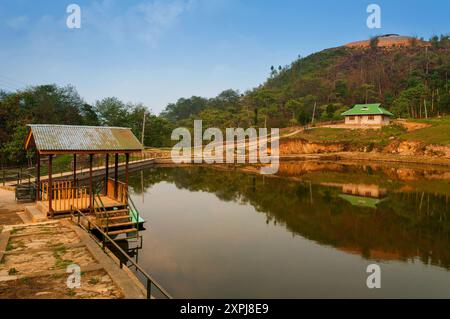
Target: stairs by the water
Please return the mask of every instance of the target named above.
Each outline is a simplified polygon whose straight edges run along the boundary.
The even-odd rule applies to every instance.
[[[133,220],[132,216],[130,213],[130,208],[127,204],[120,207],[115,207],[106,209],[103,205],[100,196],[96,196],[94,200],[94,205],[96,218],[96,222],[97,226],[103,230],[108,236],[116,236],[124,234],[129,238],[135,238],[139,236],[139,220]]]

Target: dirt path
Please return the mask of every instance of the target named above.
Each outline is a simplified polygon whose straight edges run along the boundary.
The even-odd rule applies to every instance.
[[[23,222],[18,213],[21,214],[24,210],[27,204],[17,203],[16,204],[14,191],[4,189],[0,188],[0,226],[5,225],[19,224]]]
[[[424,128],[429,127],[432,125],[430,124],[417,122],[413,122],[404,120],[397,120],[392,122],[399,125],[401,125],[406,128],[408,132],[409,132]]]

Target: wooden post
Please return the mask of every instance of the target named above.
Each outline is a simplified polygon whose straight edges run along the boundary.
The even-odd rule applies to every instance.
[[[114,177],[114,197],[117,198],[118,194],[118,166],[119,156],[117,152],[115,155],[115,160]]]
[[[73,154],[73,181],[74,187],[76,187],[77,167],[77,158],[76,154]]]
[[[128,203],[128,192],[129,174],[129,153],[126,153],[125,173],[125,190],[126,194],[125,195],[125,203]]]
[[[93,189],[92,170],[93,162],[93,154],[89,154],[89,183],[90,193],[89,200],[90,198],[89,207],[91,213],[93,210],[93,202],[94,198]]]
[[[106,196],[108,193],[108,187],[109,169],[109,154],[107,153],[105,157],[105,182],[104,195]]]
[[[47,193],[48,191],[47,197],[48,195],[49,211],[51,216],[53,219],[54,213],[52,205],[53,190],[52,169],[52,161],[53,155],[49,155],[48,168],[48,188]]]
[[[40,199],[40,155],[38,151],[36,151],[36,181],[35,179],[36,187],[36,201],[39,201]]]

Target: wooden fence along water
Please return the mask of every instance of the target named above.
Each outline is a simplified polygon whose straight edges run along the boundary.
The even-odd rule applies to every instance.
[[[117,194],[115,194],[115,182],[112,178],[108,178],[107,185],[107,197],[112,198],[121,203],[126,204],[127,204],[128,200],[127,186],[123,183],[118,181],[117,184]]]
[[[52,196],[52,204],[55,211],[69,211],[72,207],[76,207],[80,209],[85,209],[89,208],[89,192],[87,187],[76,187],[74,181],[53,181]],[[47,181],[41,183],[41,201],[48,201],[49,193],[49,186]]]

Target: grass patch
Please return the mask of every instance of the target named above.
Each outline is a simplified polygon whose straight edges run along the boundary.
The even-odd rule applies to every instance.
[[[71,171],[71,163],[73,159],[73,155],[67,154],[63,154],[65,155],[59,155],[53,158],[52,165],[52,170],[53,174],[61,173],[62,172]],[[41,168],[41,175],[47,175],[48,173],[48,169],[47,165],[42,165]]]
[[[61,269],[68,268],[66,267],[73,263],[73,261],[68,259],[63,259],[62,256],[63,255],[67,252],[67,248],[63,245],[65,244],[60,244],[53,248],[53,255],[55,258],[56,259],[55,264],[55,268]]]
[[[334,128],[320,127],[316,128],[296,134],[288,138],[301,138],[313,142],[326,142],[349,143],[361,146],[378,145],[387,145],[390,137],[398,137],[405,133],[406,129],[398,125],[384,126],[380,129],[366,129],[368,130]]]
[[[91,285],[95,285],[99,283],[100,281],[100,279],[96,277],[93,277],[89,279],[88,283]]]
[[[6,251],[10,251],[14,249],[14,247],[12,243],[10,242],[12,241],[9,241],[6,247]]]
[[[14,246],[10,240],[8,243],[6,249],[6,251],[8,251],[19,248],[26,248],[26,245],[24,241],[23,240],[19,240],[19,242],[18,240]]]
[[[290,136],[288,139],[295,138],[301,138],[313,142],[326,142],[349,143],[358,146],[367,146],[371,147],[375,146],[382,147],[388,145],[392,137],[397,138],[400,140],[421,142],[425,144],[435,144],[439,145],[450,146],[450,115],[442,118],[418,119],[407,120],[413,122],[430,124],[431,126],[419,129],[409,132],[401,125],[393,125],[385,126],[380,129],[353,129],[335,128],[319,127]]]
[[[429,119],[411,120],[416,122],[423,123],[431,124],[431,126],[402,134],[400,137],[403,139],[407,140],[423,142],[429,144],[435,144],[447,146],[450,146],[450,116],[439,119],[437,118]]]
[[[17,274],[18,272],[19,271],[15,268],[10,268],[8,271],[8,275],[12,276]]]
[[[73,261],[71,260],[59,258],[58,257],[55,263],[55,267],[59,269],[64,269],[68,267],[69,265],[73,264]]]
[[[53,248],[53,253],[55,257],[59,256],[61,254],[65,254],[67,250],[67,248],[64,244],[61,244],[57,245],[57,246]]]

